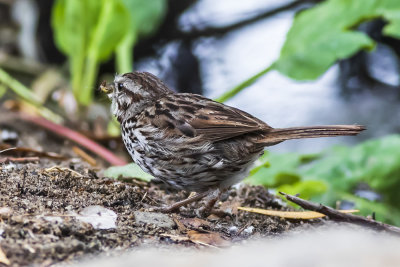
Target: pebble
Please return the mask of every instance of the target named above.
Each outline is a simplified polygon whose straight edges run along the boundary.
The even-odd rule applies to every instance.
[[[175,222],[167,215],[162,213],[151,212],[135,211],[134,214],[135,218],[135,222],[138,224],[152,224],[156,226],[156,227],[167,228],[172,228],[175,226]]]

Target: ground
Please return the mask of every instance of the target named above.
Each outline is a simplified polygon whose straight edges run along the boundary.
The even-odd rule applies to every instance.
[[[10,154],[2,153],[3,161],[0,172],[0,248],[13,266],[34,264],[49,265],[56,262],[77,260],[83,257],[147,247],[168,246],[193,247],[200,249],[207,247],[225,247],[249,239],[280,234],[304,224],[321,224],[321,221],[292,221],[237,210],[238,206],[254,207],[287,210],[286,204],[263,188],[245,185],[230,189],[216,206],[230,214],[219,217],[214,215],[201,219],[196,217],[195,211],[202,203],[196,203],[181,209],[179,213],[167,215],[148,211],[150,207],[171,204],[188,196],[188,192],[174,191],[157,182],[149,183],[133,179],[117,180],[106,177],[102,174],[106,165],[99,160],[96,167],[92,166],[71,151],[73,144],[44,130],[21,121],[0,121],[0,129],[4,133],[16,132],[16,145],[20,147],[28,147],[48,152],[53,152],[66,156],[66,159],[53,159],[43,156],[38,161],[19,163],[4,159]]]

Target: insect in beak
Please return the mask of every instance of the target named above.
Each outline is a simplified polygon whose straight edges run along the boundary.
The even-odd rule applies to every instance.
[[[103,81],[100,85],[99,89],[104,93],[109,94],[113,92],[114,90],[114,86],[111,84],[107,85],[107,82],[105,81]]]

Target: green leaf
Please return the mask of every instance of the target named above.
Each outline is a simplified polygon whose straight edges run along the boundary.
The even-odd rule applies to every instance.
[[[284,192],[284,193],[293,195],[298,194],[304,199],[309,199],[316,196],[321,195],[327,191],[328,187],[326,183],[322,181],[314,180],[308,180],[306,181],[300,181],[296,183],[292,184],[286,184],[281,186],[277,188],[277,191]]]
[[[322,154],[312,155],[282,154],[278,155],[269,153],[260,158],[260,165],[252,170],[246,181],[252,184],[259,184],[279,190],[289,194],[295,194],[300,193],[302,197],[328,205],[335,205],[336,201],[350,200],[355,204],[355,208],[361,210],[362,214],[370,214],[374,212],[381,218],[387,222],[400,224],[400,193],[400,139],[400,135],[392,135],[379,139],[369,140],[351,148],[342,146],[333,147]],[[354,196],[354,190],[361,184],[366,184],[374,191],[382,196],[382,202],[371,201]],[[269,168],[264,167],[263,162],[270,162]]]
[[[400,10],[396,10],[398,11],[385,11],[383,17],[388,21],[390,21],[390,23],[384,27],[383,32],[385,35],[390,36],[395,38],[400,39]]]
[[[109,59],[112,53],[117,47],[118,41],[119,43],[129,30],[129,13],[121,1],[117,0],[110,1],[108,0],[104,0],[100,12],[98,22],[91,31],[92,32],[90,41],[88,47],[85,70],[85,78],[82,82],[82,87],[77,95],[80,103],[87,105],[91,102],[94,85],[97,76],[99,65],[99,63]]]
[[[343,194],[338,195],[338,199],[349,201],[355,204],[354,207],[360,210],[360,215],[366,216],[370,216],[375,213],[376,220],[396,225],[400,225],[400,211],[398,206],[393,206],[386,203],[372,201],[349,194],[345,193],[341,193]]]
[[[129,25],[130,17],[128,11],[122,1],[115,0],[111,1],[107,0],[103,0],[102,6],[97,23],[92,30],[88,52],[89,56],[93,56],[97,60],[102,61],[107,60],[115,49],[117,45],[123,38],[130,29]]]
[[[383,33],[389,36],[400,38],[400,1],[396,0],[328,0],[300,13],[295,18],[293,24],[288,34],[284,45],[281,51],[279,59],[273,64],[273,68],[285,75],[298,80],[312,80],[317,78],[321,75],[338,60],[347,58],[359,51],[363,49],[368,50],[372,50],[375,45],[374,41],[365,34],[355,30],[358,25],[363,22],[381,17],[385,18],[389,23],[384,29]]]
[[[139,166],[133,163],[123,166],[113,167],[109,167],[109,168],[105,170],[104,175],[108,177],[111,177],[116,179],[121,178],[136,178],[145,181],[149,181],[154,177],[149,174],[145,173]]]
[[[139,37],[147,36],[153,33],[158,27],[162,21],[166,13],[167,4],[166,0],[150,0],[152,1],[144,0],[123,0],[123,2],[127,8],[131,16],[131,27],[137,31]]]
[[[338,147],[333,150],[323,159],[314,163],[309,169],[301,171],[304,179],[318,179],[328,181],[332,184],[334,190],[342,192],[351,192],[358,183],[365,182],[374,190],[383,195],[385,202],[391,205],[397,205],[400,201],[400,196],[398,193],[400,189],[400,137],[398,134],[379,139],[367,141],[353,148]]]
[[[286,154],[282,155],[268,154],[264,154],[258,161],[259,164],[260,165],[251,170],[250,174],[246,181],[251,184],[274,188],[279,186],[283,184],[292,184],[297,182],[301,179],[296,168],[302,163],[299,156],[295,154]]]
[[[130,15],[121,0],[57,0],[53,8],[52,19],[52,24],[56,46],[67,55],[70,63],[70,70],[72,78],[72,84],[74,95],[80,104],[87,105],[91,102],[95,81],[97,77],[98,68],[100,63],[109,58],[119,43],[129,30],[130,22]]]
[[[162,21],[166,13],[167,4],[166,0],[154,0],[150,1],[146,0],[122,0],[130,15],[130,29],[119,44],[116,51],[118,72],[123,73],[132,71],[133,67],[132,63],[133,59],[133,48],[139,38],[146,37],[154,33]]]

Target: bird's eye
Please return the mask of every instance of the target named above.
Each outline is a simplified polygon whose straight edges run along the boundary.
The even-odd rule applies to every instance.
[[[124,88],[123,84],[121,83],[119,83],[117,84],[118,90],[123,90]]]

